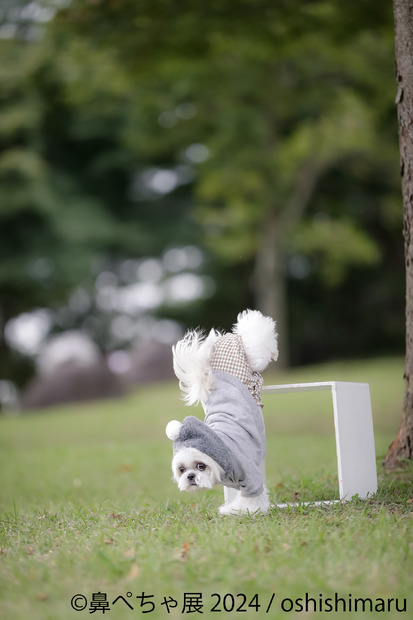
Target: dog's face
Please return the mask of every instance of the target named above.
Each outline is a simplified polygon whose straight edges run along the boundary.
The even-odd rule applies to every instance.
[[[181,491],[193,491],[205,489],[212,489],[215,485],[220,483],[224,472],[217,462],[207,455],[194,448],[184,448],[178,452],[173,458],[172,465],[173,477],[178,486]]]

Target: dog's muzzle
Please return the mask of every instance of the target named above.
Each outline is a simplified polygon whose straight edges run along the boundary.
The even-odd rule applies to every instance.
[[[187,480],[189,481],[190,485],[197,485],[196,478],[196,473],[192,472],[189,472],[187,476]]]

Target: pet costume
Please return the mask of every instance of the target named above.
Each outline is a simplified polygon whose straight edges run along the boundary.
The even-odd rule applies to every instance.
[[[261,407],[261,389],[263,381],[260,373],[252,371],[248,363],[241,337],[234,334],[226,334],[217,341],[212,354],[211,363],[215,387],[209,395],[207,402],[202,404],[206,415],[204,422],[193,416],[189,416],[184,419],[177,438],[173,446],[174,455],[183,448],[195,448],[214,459],[224,470],[222,485],[239,489],[244,497],[261,495],[264,489],[260,465],[266,454],[265,430]]]

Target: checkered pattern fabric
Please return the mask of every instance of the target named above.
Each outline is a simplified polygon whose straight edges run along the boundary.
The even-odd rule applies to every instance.
[[[211,364],[212,370],[220,370],[228,373],[234,376],[242,382],[248,388],[258,405],[262,408],[261,395],[261,390],[263,383],[263,379],[260,373],[252,371],[249,365],[247,357],[243,346],[241,337],[232,333],[228,333],[218,340],[214,347],[212,355]]]

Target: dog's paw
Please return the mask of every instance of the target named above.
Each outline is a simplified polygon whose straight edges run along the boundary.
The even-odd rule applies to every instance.
[[[225,504],[220,506],[218,510],[219,514],[223,516],[232,515],[247,515],[252,516],[262,514],[267,514],[269,510],[272,506],[255,508],[255,511],[253,506],[249,507],[242,506],[238,506],[231,504]]]
[[[244,497],[239,494],[233,501],[223,504],[219,509],[219,515],[246,515],[267,514],[272,507],[273,507],[268,498],[268,492],[266,489],[262,494],[256,497]]]
[[[171,420],[167,425],[165,429],[166,434],[169,439],[173,441],[175,441],[178,439],[181,427],[182,427],[182,423],[177,420]]]
[[[238,512],[232,512],[231,505],[232,504],[224,504],[219,507],[218,511],[220,515],[226,515],[235,514]]]

